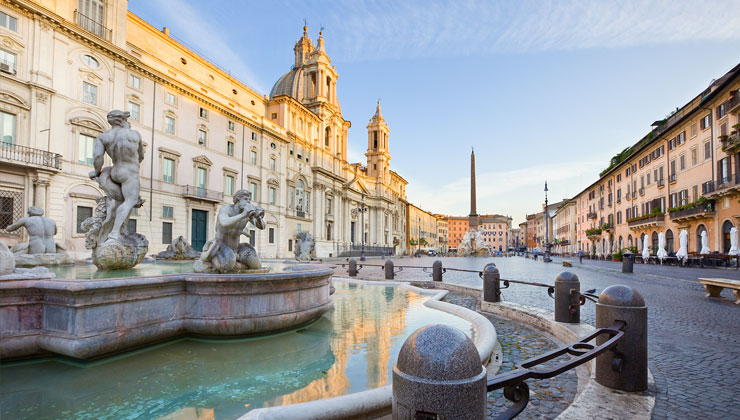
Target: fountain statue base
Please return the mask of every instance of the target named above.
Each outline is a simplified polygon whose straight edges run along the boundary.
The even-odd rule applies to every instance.
[[[74,261],[67,253],[61,253],[26,254],[16,254],[14,255],[16,266],[22,267],[51,266],[55,265],[74,264]]]
[[[92,249],[92,261],[100,270],[109,270],[128,269],[134,267],[144,259],[148,251],[148,241],[143,235],[136,233],[123,233],[118,240],[109,240],[99,245]]]

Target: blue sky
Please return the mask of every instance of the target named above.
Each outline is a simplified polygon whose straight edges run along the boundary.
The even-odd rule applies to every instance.
[[[352,122],[348,147],[350,161],[364,160],[367,124],[379,97],[390,131],[391,167],[408,180],[407,199],[430,211],[458,215],[469,214],[469,148],[476,148],[479,213],[511,214],[516,224],[543,205],[543,181],[548,180],[551,201],[571,197],[593,182],[612,156],[645,135],[652,122],[681,106],[740,61],[740,1],[484,1],[358,1],[243,1],[129,0],[129,9],[156,27],[169,26],[172,35],[230,72],[263,95],[293,63],[292,48],[307,18],[310,36],[315,39],[323,25],[326,49],[339,74],[337,92],[344,117]]]

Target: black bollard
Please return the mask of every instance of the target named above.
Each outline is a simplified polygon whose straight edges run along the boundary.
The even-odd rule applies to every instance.
[[[393,280],[394,278],[394,265],[393,261],[389,259],[385,261],[384,266],[385,279],[388,280]]]
[[[578,277],[574,273],[568,272],[563,272],[556,278],[554,287],[555,291],[554,295],[555,299],[555,312],[554,317],[556,322],[575,323],[580,323],[580,299],[579,295],[580,287],[580,283]]]
[[[622,267],[622,272],[625,273],[632,273],[633,271],[634,260],[634,256],[635,255],[630,252],[626,252],[623,254]]]
[[[610,327],[614,321],[624,321],[626,324],[624,328],[625,336],[612,350],[599,355],[596,359],[596,366],[595,375],[596,381],[602,385],[615,389],[630,392],[645,391],[648,387],[648,350],[647,307],[641,294],[631,287],[622,285],[614,285],[607,288],[600,294],[596,309],[596,328]],[[596,341],[596,345],[602,345],[608,338],[600,336]]]
[[[348,273],[350,277],[356,277],[358,273],[357,266],[357,261],[353,258],[352,257],[349,261],[348,266]]]
[[[439,282],[443,281],[443,270],[442,263],[440,260],[436,260],[433,264],[433,281],[437,281]]]
[[[501,301],[500,280],[500,273],[494,263],[489,263],[484,267],[483,276],[483,300],[487,302],[492,302],[496,303]]]

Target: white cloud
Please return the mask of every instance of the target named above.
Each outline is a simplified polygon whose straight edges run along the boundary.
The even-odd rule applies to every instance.
[[[242,58],[244,53],[239,53],[231,47],[238,45],[237,40],[229,39],[223,31],[221,23],[213,20],[218,18],[195,8],[190,3],[184,0],[159,0],[151,3],[162,16],[167,16],[167,23],[170,28],[173,38],[184,43],[186,47],[190,47],[213,63],[224,68],[234,76],[252,88],[263,93],[267,93],[265,86],[250,67]]]
[[[384,58],[433,57],[456,55],[484,54],[509,51],[520,52],[622,47],[667,44],[684,41],[716,41],[740,39],[740,15],[736,12],[740,6],[739,0],[721,1],[624,0],[620,1],[560,0],[539,1],[535,0],[500,2],[473,0],[449,2],[438,0],[399,2],[395,0],[380,0],[369,2],[344,1],[329,18],[328,29],[332,34],[332,48],[334,56],[349,60],[368,60]]]

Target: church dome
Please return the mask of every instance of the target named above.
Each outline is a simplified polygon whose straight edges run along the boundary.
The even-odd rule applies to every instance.
[[[298,74],[298,68],[293,68],[279,79],[272,88],[270,92],[270,99],[273,99],[278,96],[284,95],[291,96],[295,97],[293,90],[293,88],[295,85],[295,80]]]

